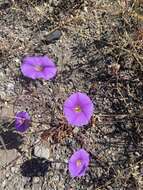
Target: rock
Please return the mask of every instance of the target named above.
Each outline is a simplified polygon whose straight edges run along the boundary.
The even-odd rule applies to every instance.
[[[50,152],[49,148],[44,146],[45,145],[36,145],[34,149],[34,154],[35,156],[47,159],[51,158],[50,157]]]
[[[1,71],[0,72],[0,80],[3,80],[5,77],[4,73]]]
[[[1,99],[5,99],[6,95],[6,93],[2,90],[0,88],[0,97]]]
[[[33,181],[34,183],[38,183],[39,181],[39,177],[34,177]]]
[[[8,178],[9,178],[10,174],[11,173],[6,173],[5,177]]]
[[[58,6],[61,2],[61,0],[49,0],[49,4],[51,5],[51,4],[55,6]]]
[[[10,82],[9,83],[8,82],[6,87],[7,89],[6,90],[8,94],[13,94],[14,92],[14,83]]]
[[[4,120],[10,119],[14,118],[13,107],[10,103],[9,105],[5,103],[2,107],[2,109],[0,111],[0,117]]]
[[[17,155],[17,151],[14,149],[10,150],[0,150],[0,167],[4,166],[8,164],[14,160],[16,159]]]
[[[11,167],[11,171],[13,174],[18,172],[18,168],[16,167]]]
[[[5,179],[2,183],[2,186],[3,188],[6,187],[6,183],[7,183]]]
[[[76,134],[78,133],[80,129],[77,127],[76,127],[73,129],[73,133]]]
[[[47,43],[47,45],[56,41],[57,40],[59,40],[62,34],[63,33],[59,30],[56,30],[47,35],[45,35],[43,40],[42,40],[46,45]]]

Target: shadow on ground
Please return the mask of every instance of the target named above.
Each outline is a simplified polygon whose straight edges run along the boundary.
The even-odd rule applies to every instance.
[[[8,131],[0,133],[0,138],[1,136],[3,143],[4,141],[4,146],[0,140],[0,148],[3,149],[5,148],[9,150],[10,149],[18,149],[19,147],[23,142],[23,137],[19,134],[15,132],[11,131]]]
[[[21,166],[21,168],[20,166],[22,176],[27,177],[40,177],[40,176],[44,177],[48,170],[50,165],[49,161],[45,160],[47,159],[39,158],[33,158],[33,159],[25,161]]]

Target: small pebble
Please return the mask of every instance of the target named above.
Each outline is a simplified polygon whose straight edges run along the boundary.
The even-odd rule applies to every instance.
[[[9,178],[10,174],[8,173],[6,173],[6,178]]]
[[[55,42],[57,40],[59,40],[62,34],[63,33],[59,30],[56,30],[54,31],[49,34],[44,36],[43,42],[46,42],[44,43],[49,44]]]
[[[73,130],[73,133],[76,134],[79,132],[79,128],[77,127],[76,126]]]
[[[11,172],[14,173],[15,172],[15,168],[13,167],[11,167]]]
[[[34,154],[35,156],[47,159],[49,159],[50,155],[50,150],[48,148],[41,145],[36,145],[38,146],[35,146],[34,150]]]
[[[2,183],[2,184],[3,189],[6,185],[6,181],[5,179]]]
[[[34,177],[33,181],[34,183],[38,183],[39,181],[39,177]]]

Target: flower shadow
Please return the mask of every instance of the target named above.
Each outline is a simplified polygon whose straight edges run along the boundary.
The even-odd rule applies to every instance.
[[[30,87],[31,83],[33,86],[37,86],[37,81],[42,83],[42,81],[37,79],[35,80],[32,79],[27,77],[23,76],[21,72],[21,75],[19,77],[19,83],[21,83],[22,87],[26,88],[26,90],[29,86]]]
[[[29,160],[27,160],[22,164],[20,168],[22,176],[27,177],[44,177],[48,170],[50,165],[50,162],[47,160],[43,158],[33,158]]]
[[[12,149],[18,149],[20,145],[21,145],[23,141],[23,137],[19,134],[15,132],[11,131],[4,131],[6,132],[2,132],[1,131],[0,136],[2,140],[0,142],[0,149],[4,149],[5,148],[9,150]]]

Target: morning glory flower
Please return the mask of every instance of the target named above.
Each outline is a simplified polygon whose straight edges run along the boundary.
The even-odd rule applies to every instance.
[[[87,124],[90,120],[93,113],[93,104],[89,97],[84,93],[76,92],[78,93],[74,93],[65,101],[64,106],[64,114],[69,124],[74,125],[79,127]]]
[[[89,164],[89,153],[87,152],[83,149],[80,149],[74,153],[69,160],[69,170],[71,177],[79,177],[84,176]]]
[[[16,113],[15,120],[15,126],[16,130],[20,132],[24,132],[29,128],[30,122],[30,117],[28,113],[23,111],[21,112]]]
[[[34,79],[38,79],[42,78],[43,79],[48,80],[52,78],[56,75],[57,69],[53,61],[47,56],[33,56],[29,57],[30,56],[26,57],[25,57],[22,62],[21,69],[22,72],[24,76]]]

